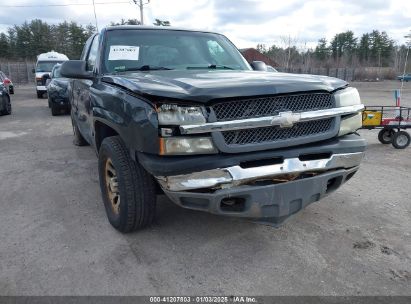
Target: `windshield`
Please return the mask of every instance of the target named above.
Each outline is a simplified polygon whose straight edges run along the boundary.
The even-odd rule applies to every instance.
[[[157,69],[163,68],[170,69],[224,69],[247,70],[251,69],[239,52],[235,47],[228,39],[221,35],[210,33],[195,32],[172,30],[115,30],[108,31],[105,45],[103,65],[104,72],[112,73],[136,69],[144,67],[143,70]]]
[[[41,62],[37,62],[36,68],[36,72],[51,72],[54,65],[59,64],[57,63],[62,63],[62,61],[39,61]]]

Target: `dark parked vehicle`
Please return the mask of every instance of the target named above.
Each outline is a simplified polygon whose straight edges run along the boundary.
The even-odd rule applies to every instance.
[[[6,75],[4,72],[0,71],[0,82],[5,86],[9,93],[10,94],[14,94],[14,86],[11,80]]]
[[[155,214],[156,194],[163,194],[182,207],[273,224],[278,224],[311,203],[334,191],[357,172],[366,146],[365,142],[355,131],[361,127],[363,107],[358,92],[344,81],[330,77],[267,72],[260,64],[252,65],[265,72],[253,70],[236,48],[225,36],[216,33],[141,26],[107,27],[87,41],[80,60],[68,61],[62,64],[61,75],[72,79],[69,92],[75,143],[79,145],[91,144],[97,152],[101,192],[109,221],[118,230],[125,233],[151,224]]]
[[[61,64],[56,64],[53,68],[51,74],[51,78],[47,81],[47,85],[48,105],[51,110],[53,116],[57,115],[64,111],[65,113],[70,112],[70,102],[68,96],[68,87],[69,83],[67,78],[62,77],[60,73]]]
[[[0,115],[7,115],[11,114],[12,110],[10,98],[8,89],[6,87],[4,84],[0,83]]]
[[[398,80],[407,82],[410,81],[411,81],[411,73],[406,74],[402,75],[401,75],[397,77]]]

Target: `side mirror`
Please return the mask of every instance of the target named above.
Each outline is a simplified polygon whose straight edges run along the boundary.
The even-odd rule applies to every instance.
[[[254,62],[250,63],[251,67],[254,69],[252,70],[261,71],[267,71],[267,67],[265,63],[261,61],[252,61]]]
[[[46,81],[46,86],[48,86],[50,84],[51,80],[49,77]]]
[[[35,73],[35,69],[33,67],[32,69],[32,73],[34,74]]]
[[[80,79],[89,79],[93,78],[93,74],[91,71],[87,71],[86,68],[86,61],[80,60],[68,60],[70,61],[65,61],[62,65],[60,71],[62,77]]]

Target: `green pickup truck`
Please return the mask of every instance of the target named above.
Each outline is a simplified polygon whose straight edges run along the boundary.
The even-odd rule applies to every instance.
[[[277,225],[296,212],[334,191],[357,172],[366,146],[365,142],[355,131],[361,127],[363,107],[357,90],[340,79],[318,76],[268,72],[261,62],[248,63],[233,44],[224,36],[216,33],[180,29],[137,26],[118,26],[105,28],[87,41],[80,60],[72,60],[62,63],[61,75],[70,79],[68,95],[71,103],[71,115],[74,133],[74,142],[78,145],[92,145],[98,155],[99,178],[103,201],[109,221],[117,229],[125,233],[150,225],[155,215],[156,197],[163,193],[181,207]]]

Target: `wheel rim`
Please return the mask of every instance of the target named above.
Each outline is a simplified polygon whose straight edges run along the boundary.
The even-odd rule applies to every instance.
[[[397,140],[396,140],[398,145],[401,146],[405,146],[407,144],[408,140],[407,136],[406,136],[402,134],[401,134],[397,136]]]
[[[105,183],[108,195],[108,198],[110,202],[111,206],[112,209],[115,214],[119,214],[120,208],[120,195],[118,187],[118,180],[116,171],[110,158],[107,158],[106,162],[105,163]]]

